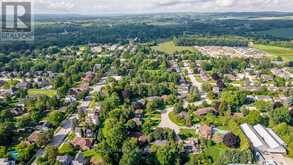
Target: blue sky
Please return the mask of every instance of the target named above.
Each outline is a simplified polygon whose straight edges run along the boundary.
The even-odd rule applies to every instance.
[[[35,13],[53,13],[57,14],[63,13],[90,14],[125,13],[146,13],[169,12],[212,12],[245,11],[293,11],[293,0],[32,0],[34,4]]]

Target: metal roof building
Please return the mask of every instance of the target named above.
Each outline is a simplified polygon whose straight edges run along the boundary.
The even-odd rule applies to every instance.
[[[264,154],[269,153],[275,153],[286,154],[286,144],[272,129],[268,128],[266,128],[260,124],[253,126],[250,125],[245,123],[240,126],[242,130],[256,151],[260,152]]]

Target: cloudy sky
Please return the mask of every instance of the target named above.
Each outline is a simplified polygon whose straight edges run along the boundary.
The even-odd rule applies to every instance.
[[[94,14],[129,13],[145,13],[168,12],[212,12],[235,11],[293,11],[293,0],[31,0],[34,4],[35,13],[63,13],[90,14]]]

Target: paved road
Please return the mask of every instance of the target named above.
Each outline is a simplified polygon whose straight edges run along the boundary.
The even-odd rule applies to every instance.
[[[196,79],[193,74],[192,70],[190,68],[188,63],[184,63],[184,69],[186,69],[188,74],[188,76],[190,79],[193,86],[198,88],[199,92],[202,94],[204,94],[205,93],[202,88],[202,83],[201,83],[198,81]]]
[[[63,142],[67,135],[72,131],[73,126],[72,119],[73,121],[75,117],[76,119],[76,114],[72,115],[69,119],[63,121],[61,128],[55,133],[53,138],[50,144],[48,144],[55,147],[59,147]]]
[[[204,91],[203,91],[202,87],[202,83],[196,80],[196,79],[193,74],[192,70],[190,68],[189,64],[186,62],[184,62],[184,69],[186,69],[188,74],[188,78],[189,77],[192,84],[192,86],[196,87],[198,90],[201,96],[201,98],[202,100],[192,103],[189,103],[185,102],[184,105],[186,108],[188,104],[191,104],[196,106],[201,105],[205,100],[207,103],[211,103],[211,99],[210,101],[207,97],[207,93]]]
[[[174,123],[170,120],[168,114],[169,116],[169,113],[173,111],[173,107],[169,107],[165,109],[161,114],[161,124],[160,122],[159,127],[164,128],[169,128],[175,131],[175,132],[177,135],[180,131],[180,129],[196,129],[192,127],[179,126]]]
[[[74,114],[70,116],[69,119],[64,120],[61,125],[59,130],[58,131],[54,133],[52,140],[48,145],[49,146],[59,147],[63,142],[66,137],[71,131],[73,126],[72,119],[76,118],[76,114]],[[44,153],[44,149],[39,149],[28,164],[30,164],[31,161],[33,165],[34,165],[37,163],[33,160],[36,158],[43,155]]]

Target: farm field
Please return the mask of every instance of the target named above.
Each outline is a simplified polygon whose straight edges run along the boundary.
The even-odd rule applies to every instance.
[[[255,45],[256,48],[266,52],[270,54],[275,57],[281,56],[284,60],[293,61],[293,49],[280,47],[275,46],[263,45]]]
[[[157,46],[152,47],[153,49],[164,52],[168,54],[171,54],[177,52],[175,51],[180,52],[188,50],[192,52],[197,51],[195,48],[187,46],[176,46],[174,42],[173,41],[169,41],[167,42],[161,43]]]
[[[57,95],[57,91],[55,90],[49,90],[35,89],[29,89],[28,91],[28,95],[32,96],[37,95],[45,95],[51,97],[55,96]]]

